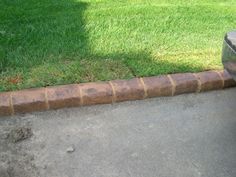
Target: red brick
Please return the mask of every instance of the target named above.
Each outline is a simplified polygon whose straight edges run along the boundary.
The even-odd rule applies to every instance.
[[[146,88],[147,93],[147,97],[151,97],[166,96],[171,96],[172,94],[172,85],[168,77],[166,76],[161,76],[155,77],[156,76],[152,77],[147,77],[143,78],[144,83]]]
[[[47,87],[47,97],[48,103],[50,108],[55,109],[66,107],[71,107],[80,106],[81,98],[79,90],[79,86],[77,84],[73,84],[71,85],[59,86],[51,87]]]
[[[45,110],[47,109],[45,96],[45,92],[44,88],[39,88],[41,89],[31,89],[14,92],[12,94],[12,102],[14,109],[15,112],[18,113],[23,113],[37,111]]]
[[[119,102],[121,101],[132,100],[143,99],[145,95],[144,87],[143,86],[140,82],[139,79],[135,78],[136,79],[126,80],[119,80],[111,81],[111,83],[115,91],[115,101]]]
[[[176,95],[186,93],[192,93],[197,91],[198,89],[198,81],[196,77],[191,73],[186,73],[182,74],[174,74],[170,75],[175,84],[175,92],[174,94]]]
[[[10,115],[12,114],[12,110],[10,104],[10,93],[0,93],[0,116],[5,116]]]
[[[207,91],[211,90],[222,89],[223,87],[223,81],[219,74],[220,73],[218,73],[214,71],[209,71],[207,72],[203,72],[195,74],[197,75],[197,76],[200,81],[201,85],[201,91]]]
[[[224,88],[227,88],[236,86],[236,82],[226,70],[224,70],[219,73],[222,75],[224,82]]]
[[[89,83],[85,84],[80,84],[79,87],[80,87],[83,98],[83,105],[103,104],[112,103],[112,100],[113,94],[111,86],[107,83]]]

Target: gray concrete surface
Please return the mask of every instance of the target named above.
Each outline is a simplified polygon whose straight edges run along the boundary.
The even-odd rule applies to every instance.
[[[0,177],[7,177],[128,177],[236,177],[236,88],[222,91],[217,91],[200,94],[192,94],[166,98],[157,98],[140,101],[128,102],[111,105],[104,105],[35,113],[12,117],[0,118]]]

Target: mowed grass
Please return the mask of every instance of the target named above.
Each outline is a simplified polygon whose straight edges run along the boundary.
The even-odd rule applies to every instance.
[[[117,79],[124,79],[141,76],[148,76],[184,72],[195,72],[214,69],[221,69],[221,52],[222,42],[225,32],[236,27],[236,0],[121,0],[117,1],[111,0],[26,0],[0,0],[0,91],[6,91],[27,88],[64,84]]]

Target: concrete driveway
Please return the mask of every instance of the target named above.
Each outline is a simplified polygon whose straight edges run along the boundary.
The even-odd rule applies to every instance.
[[[35,113],[12,117],[0,118],[0,177],[7,177],[201,177],[236,177],[236,88],[199,94],[191,94],[165,98],[157,98],[140,101],[128,102],[111,105],[104,105]]]

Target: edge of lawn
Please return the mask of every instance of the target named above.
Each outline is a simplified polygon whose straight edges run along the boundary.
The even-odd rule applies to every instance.
[[[223,89],[236,86],[236,83],[226,70],[216,70],[212,71],[208,71],[196,73],[183,73],[149,77],[138,77],[127,80],[116,80],[101,82],[94,82],[78,84],[73,84],[56,86],[27,89],[17,91],[5,92],[0,92],[0,116],[6,116],[23,113],[27,113],[37,111],[43,111],[53,109],[91,105],[98,104],[108,104],[125,101],[134,100],[146,99],[146,98],[166,96],[172,96],[189,93],[196,93],[213,90]]]

